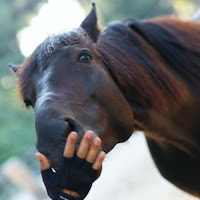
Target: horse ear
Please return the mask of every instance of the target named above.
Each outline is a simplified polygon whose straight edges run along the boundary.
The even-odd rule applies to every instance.
[[[92,3],[92,8],[90,12],[81,24],[80,27],[82,27],[89,35],[94,42],[96,42],[98,38],[98,36],[100,32],[99,28],[98,30],[97,19],[96,10],[95,3]]]
[[[9,64],[10,69],[16,74],[17,74],[17,72],[20,67],[20,65]]]

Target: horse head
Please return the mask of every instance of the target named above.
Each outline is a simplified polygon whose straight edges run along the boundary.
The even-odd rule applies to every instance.
[[[51,36],[38,46],[31,56],[27,58],[21,67],[11,65],[11,67],[18,77],[18,83],[24,103],[28,106],[33,107],[35,114],[35,125],[37,137],[36,142],[36,146],[39,151],[47,156],[51,163],[51,167],[56,167],[61,157],[65,145],[66,139],[71,131],[76,131],[78,134],[77,148],[85,131],[91,130],[102,139],[102,149],[106,152],[110,151],[117,143],[125,141],[130,137],[133,131],[134,121],[132,113],[128,103],[115,83],[110,75],[98,50],[96,43],[100,30],[98,29],[95,5],[93,4],[92,10],[82,23],[79,28],[66,33]]]

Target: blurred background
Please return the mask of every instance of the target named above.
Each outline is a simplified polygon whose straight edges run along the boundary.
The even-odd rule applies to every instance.
[[[78,27],[90,9],[92,0],[36,0],[32,1],[20,0],[0,0],[0,200],[37,200],[48,199],[41,181],[39,164],[34,155],[37,152],[35,148],[34,114],[32,110],[26,110],[20,100],[15,86],[16,80],[8,67],[8,63],[13,63],[17,64],[22,63],[24,58],[32,53],[35,47],[43,41],[47,36],[62,30],[66,30]],[[141,200],[145,199],[152,200],[194,200],[195,198],[181,191],[171,184],[162,178],[155,167],[147,148],[143,133],[136,133],[127,142],[117,145],[113,151],[109,153],[104,163],[102,175],[98,181],[97,181],[86,199],[91,200],[120,200],[124,199],[129,200]],[[137,19],[148,18],[163,15],[173,15],[185,20],[196,19],[199,17],[200,0],[95,0],[98,13],[100,27],[105,26],[109,21],[116,20],[122,21],[127,17],[132,17]]]

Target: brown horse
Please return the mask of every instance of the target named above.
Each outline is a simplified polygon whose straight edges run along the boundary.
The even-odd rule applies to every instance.
[[[18,83],[22,98],[27,106],[32,106],[35,111],[35,123],[37,135],[36,145],[39,151],[45,154],[49,159],[53,167],[57,166],[62,153],[67,136],[73,130],[79,133],[79,143],[84,132],[89,129],[93,130],[102,140],[102,149],[108,153],[117,143],[125,141],[131,136],[135,124],[135,129],[144,131],[151,154],[159,170],[164,177],[182,189],[192,194],[200,197],[200,24],[193,22],[184,22],[174,18],[167,17],[156,18],[142,21],[134,20],[127,20],[122,23],[112,23],[100,32],[98,28],[95,7],[93,3],[93,8],[79,28],[66,33],[51,36],[38,46],[31,56],[27,58],[21,67],[12,66],[19,79]]]

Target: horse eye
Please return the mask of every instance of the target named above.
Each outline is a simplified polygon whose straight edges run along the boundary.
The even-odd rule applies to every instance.
[[[32,106],[32,102],[29,100],[24,100],[24,102],[26,106],[26,108],[30,108],[28,107]]]
[[[92,56],[90,52],[82,52],[79,57],[79,62],[84,63],[90,62],[92,58]]]

